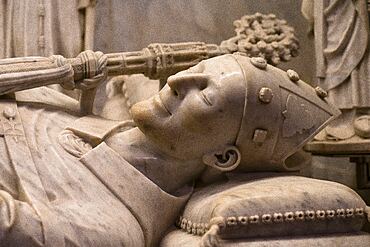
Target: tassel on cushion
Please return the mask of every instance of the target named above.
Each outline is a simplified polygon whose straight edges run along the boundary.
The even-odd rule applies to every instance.
[[[221,246],[219,235],[221,229],[225,227],[226,227],[226,225],[224,217],[215,217],[210,220],[210,225],[209,229],[203,236],[201,240],[200,247],[217,247]]]

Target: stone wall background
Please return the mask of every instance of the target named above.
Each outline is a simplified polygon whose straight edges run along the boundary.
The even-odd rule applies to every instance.
[[[233,21],[246,14],[252,14],[256,12],[276,14],[278,18],[286,19],[290,25],[294,27],[300,43],[300,54],[290,62],[280,65],[283,69],[291,68],[297,71],[306,82],[313,83],[314,73],[314,49],[313,40],[308,37],[309,25],[300,12],[301,1],[292,0],[177,0],[101,0],[97,2],[97,16],[95,34],[95,50],[100,50],[104,52],[111,52],[139,50],[154,42],[161,42],[165,43],[189,41],[200,41],[218,44],[222,41],[234,36]]]

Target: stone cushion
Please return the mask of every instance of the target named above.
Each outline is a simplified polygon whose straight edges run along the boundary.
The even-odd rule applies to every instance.
[[[220,227],[219,234],[222,239],[239,238],[246,238],[302,235],[350,232],[360,231],[366,221],[365,212],[366,204],[356,192],[346,186],[332,182],[296,176],[267,176],[258,174],[248,178],[233,177],[226,182],[204,187],[195,192],[186,206],[183,213],[178,222],[178,226],[189,233],[196,235],[204,235],[215,221]]]

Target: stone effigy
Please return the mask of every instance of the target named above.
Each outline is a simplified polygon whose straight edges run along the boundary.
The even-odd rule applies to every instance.
[[[260,244],[271,236],[290,236],[290,227],[305,229],[305,234],[323,235],[315,243],[329,244],[333,235],[338,236],[344,245],[350,241],[358,246],[369,241],[370,236],[359,231],[369,215],[369,209],[356,193],[342,185],[286,175],[259,173],[251,179],[242,177],[249,171],[270,172],[282,171],[291,172],[299,169],[292,155],[339,113],[325,100],[323,91],[314,89],[299,79],[298,74],[291,70],[285,72],[270,65],[262,58],[251,58],[241,55],[223,55],[203,61],[192,67],[168,78],[168,82],[158,94],[131,107],[134,121],[113,121],[89,114],[85,105],[47,88],[38,86],[57,82],[69,88],[77,87],[90,91],[109,70],[122,71],[128,63],[116,63],[122,55],[115,54],[113,62],[105,54],[86,51],[74,59],[66,60],[58,56],[47,58],[20,58],[1,61],[0,89],[3,95],[1,101],[1,160],[0,195],[3,202],[0,206],[1,246],[129,246],[173,246],[181,242],[190,246],[233,246],[224,242],[236,236],[245,238],[246,245],[251,237],[262,238]],[[204,185],[192,195],[194,180],[202,175],[208,167],[228,175],[227,185]],[[213,190],[224,193],[214,202],[227,210],[213,210],[210,205],[204,213],[216,212],[206,217],[194,208],[213,198],[206,195]],[[251,199],[249,189],[269,208],[242,206]],[[178,226],[193,234],[190,238],[178,229],[170,233],[161,241],[181,213],[182,217]],[[248,234],[250,228],[239,228],[246,224],[255,225],[263,231],[256,235]],[[287,195],[296,195],[288,204],[275,203],[267,194],[276,194],[275,201],[285,201]],[[293,193],[292,184],[310,184],[309,188],[300,187]],[[277,183],[282,194],[268,193]],[[246,202],[228,200],[223,196],[238,197]],[[264,187],[265,194],[259,194],[253,186]],[[275,212],[278,224],[269,224]],[[309,243],[315,240],[309,237],[300,238]],[[308,195],[312,199],[310,203],[305,202]],[[25,93],[18,90],[29,88]],[[199,215],[191,214],[194,209]],[[287,229],[280,232],[275,229]]]

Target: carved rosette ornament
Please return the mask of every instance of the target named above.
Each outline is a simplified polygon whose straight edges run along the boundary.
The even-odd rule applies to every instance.
[[[233,37],[221,43],[221,47],[225,48],[230,52],[237,52],[235,51],[244,52],[247,56],[254,57],[262,57],[266,59],[269,64],[276,65],[283,61],[289,61],[293,57],[298,55],[299,44],[297,39],[294,34],[294,28],[288,26],[286,21],[279,19],[273,14],[266,15],[259,13],[252,15],[245,15],[239,20],[234,21],[236,36]]]

